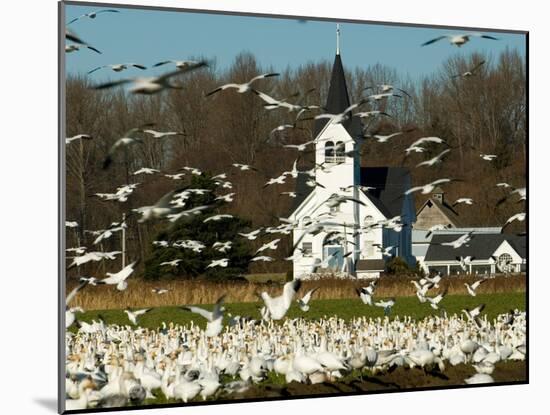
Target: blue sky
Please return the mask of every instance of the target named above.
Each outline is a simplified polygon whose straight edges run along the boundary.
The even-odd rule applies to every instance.
[[[130,9],[122,8],[119,13],[102,13],[95,19],[81,19],[68,27],[91,45],[102,51],[101,56],[87,49],[66,55],[68,73],[85,73],[95,67],[111,63],[134,62],[149,66],[159,61],[169,59],[186,59],[199,56],[216,59],[217,67],[222,69],[230,66],[236,55],[244,51],[252,52],[263,67],[271,67],[276,71],[323,59],[333,60],[335,52],[335,23],[314,21],[302,23],[292,19],[221,15],[171,11]],[[492,54],[495,58],[505,47],[516,48],[525,56],[525,36],[521,34],[492,33],[500,39],[496,41],[475,38],[461,48],[454,47],[444,40],[425,47],[419,47],[424,42],[439,35],[462,32],[453,30],[352,23],[341,23],[341,55],[347,70],[379,63],[394,68],[402,75],[417,79],[436,71],[444,60],[456,54],[468,55],[475,51]],[[99,8],[96,7],[68,5],[66,9],[66,21]],[[133,69],[120,75],[108,70],[98,71],[91,75],[96,80],[137,75],[140,70]]]

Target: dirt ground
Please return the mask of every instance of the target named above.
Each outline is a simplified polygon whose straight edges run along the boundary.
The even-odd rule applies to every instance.
[[[293,396],[305,396],[350,393],[363,393],[371,391],[392,390],[415,388],[444,387],[448,386],[465,385],[464,380],[476,373],[474,368],[469,365],[458,365],[453,367],[449,365],[443,373],[436,372],[426,373],[420,368],[407,369],[400,367],[390,372],[376,375],[364,375],[362,381],[358,378],[332,383],[327,382],[310,385],[294,382],[283,386],[277,385],[264,384],[251,387],[245,393],[230,396],[234,399],[248,399]],[[492,376],[495,382],[519,382],[527,380],[526,365],[524,361],[513,361],[504,363],[497,363]],[[229,398],[224,396],[223,400]]]

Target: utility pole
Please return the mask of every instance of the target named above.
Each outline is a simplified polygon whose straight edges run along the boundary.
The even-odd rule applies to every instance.
[[[124,212],[122,215],[122,221],[121,225],[122,229],[121,231],[122,245],[122,268],[126,267],[125,266],[126,260],[126,229],[125,222],[126,216]]]

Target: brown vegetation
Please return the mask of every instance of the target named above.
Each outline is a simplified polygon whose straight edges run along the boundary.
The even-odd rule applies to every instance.
[[[99,286],[95,287],[88,286],[76,296],[71,306],[80,306],[87,310],[118,309],[129,307],[154,307],[190,304],[212,304],[225,293],[227,302],[234,303],[259,301],[256,292],[267,291],[272,294],[278,295],[281,291],[282,283],[218,282],[199,280],[189,280],[169,281],[156,283],[129,278],[128,288],[121,293],[112,287]],[[340,299],[357,297],[355,288],[367,285],[367,280],[331,279],[326,279],[315,281],[305,281],[300,289],[301,295],[315,287],[321,287],[315,294],[315,299]],[[524,292],[526,288],[526,280],[525,275],[515,275],[507,277],[499,277],[487,280],[476,290],[481,294],[517,292]],[[415,290],[410,277],[392,277],[380,278],[376,291],[376,296],[385,298],[389,297],[414,296]],[[434,292],[442,291],[447,287],[449,295],[466,293],[464,283],[471,283],[480,278],[472,276],[458,276],[450,278],[445,278]],[[153,293],[152,289],[157,287],[167,288],[171,291],[160,295]],[[74,287],[71,283],[67,291]]]

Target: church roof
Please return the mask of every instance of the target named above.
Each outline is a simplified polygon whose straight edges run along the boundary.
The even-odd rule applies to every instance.
[[[472,238],[467,244],[455,249],[451,246],[445,246],[439,245],[444,242],[450,242],[458,239],[459,235],[451,234],[434,235],[426,252],[425,261],[454,261],[457,257],[461,257],[471,256],[475,259],[485,260],[490,258],[505,239],[522,258],[526,258],[526,237],[521,235],[500,234],[474,234]]]
[[[417,213],[417,218],[422,217],[422,213],[426,207],[430,207],[433,205],[438,206],[439,210],[452,225],[456,227],[460,227],[465,226],[463,222],[460,218],[457,212],[449,205],[445,202],[442,203],[437,200],[431,198],[426,200]],[[430,227],[441,222],[437,219],[434,223],[430,223]]]
[[[336,54],[333,66],[327,99],[325,106],[325,113],[336,114],[341,113],[350,106],[350,101],[346,82],[345,78],[345,74],[340,54]],[[353,117],[345,121],[342,124],[353,138],[361,133],[361,122],[357,117]],[[327,123],[329,119],[319,119],[315,121],[314,132],[314,136],[318,135]]]
[[[408,169],[403,167],[361,167],[360,174],[360,185],[376,188],[364,193],[387,218],[401,215],[403,207],[403,194],[408,188],[410,181],[410,173]],[[291,212],[294,212],[309,195],[314,189],[306,184],[307,179],[306,175],[300,174],[296,181],[296,189],[297,195],[291,208]]]
[[[401,215],[403,207],[404,192],[407,190],[410,182],[410,173],[408,169],[403,167],[361,167],[360,174],[360,185],[376,188],[365,192],[367,195],[387,217],[392,217]]]

